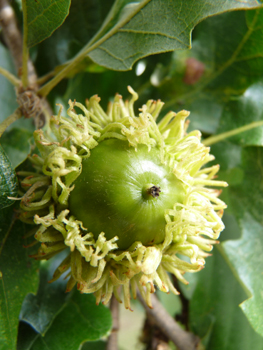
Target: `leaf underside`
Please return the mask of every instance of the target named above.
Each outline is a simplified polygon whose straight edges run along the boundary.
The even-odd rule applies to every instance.
[[[16,197],[17,193],[18,186],[17,183],[16,175],[12,167],[10,162],[3,149],[0,144],[0,209],[4,208],[11,205],[13,202],[13,200],[11,200],[7,197]]]

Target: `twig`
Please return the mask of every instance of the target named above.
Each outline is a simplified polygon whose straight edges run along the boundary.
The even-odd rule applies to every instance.
[[[115,297],[116,296],[112,296],[111,302],[110,304],[110,308],[112,315],[112,319],[113,323],[112,330],[107,342],[106,350],[118,350],[118,340],[119,320],[119,303]]]
[[[151,309],[147,306],[144,300],[138,291],[137,296],[141,303],[144,307],[148,316],[154,324],[158,326],[167,337],[177,346],[179,350],[196,350],[199,342],[199,338],[193,334],[185,331],[181,328],[171,316],[167,313],[165,309],[162,305],[158,300],[155,295],[151,296],[152,300],[152,304],[153,308]]]
[[[19,76],[21,75],[21,69],[23,65],[23,41],[22,36],[19,29],[17,25],[15,14],[13,9],[10,4],[8,0],[0,0],[0,23],[2,28],[4,39],[11,53]],[[35,69],[31,60],[28,60],[28,82],[31,87],[35,87],[37,79],[37,75]]]
[[[23,44],[22,63],[22,76],[21,78],[23,86],[25,89],[27,87],[29,82],[28,75],[28,68],[29,54],[29,50],[27,46],[28,33],[28,29],[27,25],[28,21],[27,22],[27,17],[26,0],[22,0],[23,24],[24,22],[23,33]],[[34,81],[34,85],[36,82],[37,81]]]
[[[24,86],[20,85],[17,90],[18,100],[21,110],[26,117],[35,117],[34,120],[36,128],[42,127],[49,116],[53,114],[53,111],[45,98],[40,99],[37,95],[38,86],[37,81],[38,78],[32,62],[28,57],[27,64],[28,80],[25,76],[26,72],[22,74],[23,78]],[[15,13],[8,0],[0,0],[0,22],[2,29],[4,39],[13,57],[18,74],[18,76],[21,76],[23,66],[25,67],[27,49],[25,39],[24,41],[24,66],[23,64],[23,40],[16,21]],[[38,105],[38,109],[39,113],[30,114],[32,110],[25,111],[26,106],[22,105],[23,99],[20,95],[23,94],[31,94],[32,105]],[[2,68],[0,72],[10,80],[10,74],[8,77]],[[18,80],[13,79],[13,84],[17,86]],[[28,82],[28,85],[24,85]]]
[[[52,71],[43,76],[38,78],[37,83],[40,86],[47,82],[50,79],[56,74],[55,71]]]
[[[21,81],[18,79],[11,73],[4,69],[5,68],[0,67],[0,74],[2,74],[5,78],[9,80],[9,82],[12,82],[10,83],[17,87],[21,84]]]
[[[21,34],[18,29],[14,12],[8,1],[9,0],[0,0],[0,23],[2,28],[4,39],[13,57],[17,70],[18,72],[22,64],[22,38]]]
[[[209,146],[218,142],[225,140],[225,139],[233,136],[238,134],[260,126],[263,126],[263,121],[261,120],[262,121],[257,121],[229,131],[216,135],[209,137],[202,141],[202,142],[205,146]]]
[[[74,58],[67,62],[66,66],[47,83],[39,89],[38,93],[42,96],[47,96],[52,89],[64,78],[66,77],[69,72],[73,70],[84,58],[88,56],[89,53],[96,49],[110,38],[115,34],[127,23],[132,19],[134,15],[140,11],[150,0],[145,0],[140,2],[132,9],[127,16],[125,16],[115,25],[108,31],[105,34],[104,31],[105,27],[102,27],[98,33],[84,46]],[[107,18],[111,17],[111,12]]]
[[[22,36],[17,25],[15,14],[13,9],[10,5],[9,0],[0,0],[0,23],[2,28],[4,39],[11,53],[19,76],[21,75],[21,69],[23,65],[23,43]],[[33,88],[36,84],[37,76],[35,69],[31,60],[28,60],[28,77],[29,85]]]
[[[3,133],[6,129],[7,127],[20,118],[21,118],[22,115],[20,109],[18,108],[15,112],[5,119],[0,125],[0,137],[1,137]]]

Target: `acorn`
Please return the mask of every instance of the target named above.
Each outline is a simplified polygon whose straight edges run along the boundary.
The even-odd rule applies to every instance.
[[[178,113],[170,112],[157,123],[157,119],[163,106],[163,102],[150,100],[135,115],[134,102],[139,98],[132,88],[127,87],[132,96],[130,100],[125,102],[118,93],[106,112],[101,108],[97,94],[86,101],[86,106],[70,99],[66,117],[62,117],[62,105],[57,116],[52,117],[49,131],[38,130],[33,133],[39,154],[28,156],[36,172],[20,172],[20,183],[25,192],[20,205],[20,219],[36,226],[35,239],[42,244],[33,258],[38,259],[49,259],[66,248],[70,247],[70,252],[54,272],[52,282],[68,271],[67,292],[75,286],[83,293],[94,293],[97,303],[108,303],[113,293],[121,303],[120,290],[122,286],[125,307],[130,309],[130,297],[136,298],[137,287],[150,308],[151,304],[150,294],[157,288],[164,292],[178,294],[170,278],[170,273],[184,283],[188,283],[183,276],[185,272],[196,272],[204,268],[205,260],[224,227],[221,218],[226,204],[218,198],[221,191],[213,187],[226,187],[226,182],[214,180],[220,166],[203,167],[214,158],[201,142],[201,133],[197,131],[186,133],[188,112],[184,110]]]

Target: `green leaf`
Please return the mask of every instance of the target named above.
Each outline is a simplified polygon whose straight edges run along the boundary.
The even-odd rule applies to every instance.
[[[17,180],[16,175],[12,167],[10,162],[3,149],[0,144],[0,209],[4,208],[13,204],[12,200],[8,199],[8,197],[16,197],[18,188]]]
[[[59,313],[43,338],[39,333],[37,337],[32,328],[23,326],[24,331],[26,327],[26,338],[20,333],[18,344],[18,350],[39,350],[54,349],[58,350],[71,349],[79,349],[80,345],[86,341],[95,341],[106,335],[111,330],[111,315],[109,309],[102,305],[101,304],[97,306],[95,303],[95,297],[92,295],[82,295],[78,292],[75,292],[73,297],[69,301],[66,307]]]
[[[30,144],[29,142],[32,137],[32,132],[26,129],[22,128],[17,128],[13,127],[11,131],[9,131],[5,132],[1,138],[1,143],[11,163],[13,168],[15,168],[20,164],[23,162],[30,152]]]
[[[24,14],[26,21],[25,25],[28,33],[27,40],[27,45],[29,48],[35,45],[44,40],[48,37],[63,23],[69,12],[70,0],[40,0],[42,1],[34,0],[24,0],[25,2]]]
[[[255,8],[260,6],[258,2],[253,0],[242,3],[238,1],[232,0],[226,2],[221,0],[216,2],[212,1],[195,1],[189,0],[168,2],[165,0],[143,0],[139,2],[129,2],[121,0],[116,2],[113,9],[96,38],[91,41],[94,43],[94,49],[89,53],[89,57],[97,63],[108,68],[118,70],[127,70],[131,68],[135,61],[143,57],[156,53],[189,48],[191,44],[190,42],[191,32],[198,22],[205,18],[216,14],[235,9]]]
[[[198,275],[199,280],[192,299],[190,303],[190,325],[193,332],[201,337],[206,350],[246,350],[250,349],[257,350],[261,350],[263,345],[263,339],[255,332],[238,306],[246,296],[239,283],[231,271],[231,266],[228,265],[220,253],[223,247],[219,249],[214,249],[213,256],[207,259],[206,266]]]
[[[241,104],[235,104],[236,98],[244,93],[244,99],[248,98],[247,94],[255,93],[255,89],[245,92],[252,85],[262,80],[263,65],[261,40],[263,33],[262,9],[247,11],[235,11],[208,18],[196,26],[193,32],[193,45],[192,50],[174,52],[170,64],[158,66],[153,72],[151,82],[155,81],[158,91],[158,96],[166,103],[163,109],[170,109],[177,110],[183,108],[191,111],[190,120],[191,118],[190,130],[197,128],[207,133],[214,133],[217,129],[220,120],[225,127],[224,118],[227,113],[228,119],[232,118],[232,124],[239,124],[236,112],[241,113]],[[248,121],[254,115],[249,112]],[[231,106],[229,111],[224,110],[225,104],[227,109]],[[232,102],[234,106],[225,103]],[[249,100],[255,100],[256,96]],[[243,121],[244,116],[240,116]]]
[[[262,273],[263,257],[262,253],[263,249],[263,221],[262,217],[263,193],[262,173],[263,165],[263,149],[260,147],[248,147],[242,150],[242,166],[244,173],[243,182],[230,188],[230,198],[232,209],[238,221],[242,235],[238,240],[230,241],[224,243],[224,249],[235,270],[238,275],[246,293],[246,300],[240,305],[248,318],[251,324],[258,333],[263,336],[263,316],[262,312],[263,306],[263,300],[262,296],[263,284]]]
[[[99,341],[95,342],[86,342],[82,345],[81,350],[105,350],[106,348],[106,342],[102,341]]]
[[[81,73],[70,79],[67,89],[63,97],[67,106],[68,101],[73,96],[78,102],[85,103],[86,98],[95,94],[99,91],[99,96],[101,99],[102,106],[106,108],[108,103],[110,99],[115,97],[116,92],[124,95],[128,95],[127,87],[131,81],[136,80],[136,75],[132,72],[122,73],[124,72],[118,72],[108,71],[102,74],[96,74]],[[94,84],[90,84],[91,79],[94,80]]]
[[[26,323],[22,321],[20,322],[19,323],[18,334],[17,341],[17,345],[16,350],[30,350],[32,347],[34,343],[39,336],[39,334],[31,327]]]
[[[16,99],[15,91],[14,87],[5,77],[0,74],[0,106],[1,104],[0,123],[4,120],[15,111],[18,106]],[[15,74],[15,69],[14,67],[12,58],[8,50],[0,43],[0,63],[1,67],[14,74]]]
[[[243,148],[228,141],[213,145],[212,152],[221,165],[220,178],[229,181],[229,188],[224,189],[222,198],[228,205],[226,212],[232,214],[227,216],[225,221],[226,229],[223,233],[223,246],[224,250],[220,250],[223,257],[231,270],[233,274],[232,278],[239,284],[239,288],[242,292],[237,300],[251,325],[246,327],[253,329],[262,336],[263,334],[263,319],[262,315],[263,301],[261,292],[263,288],[262,272],[263,256],[262,258],[263,242],[263,222],[262,218],[263,192],[262,179],[263,149],[260,147],[247,147]],[[226,312],[223,306],[227,303],[215,295],[213,290],[208,290],[207,293],[212,295],[217,300],[218,306],[222,307],[222,313]],[[225,276],[228,288],[228,292],[232,294],[232,286]],[[258,347],[256,340],[253,340],[253,349]],[[215,323],[218,317],[216,313],[214,316]],[[225,329],[229,329],[230,325],[225,324]],[[233,217],[233,213],[238,223],[238,227]],[[230,310],[230,305],[226,305],[226,310]],[[238,344],[235,348],[242,349]],[[229,316],[226,314],[225,319],[228,320]],[[244,344],[249,344],[247,338]],[[206,276],[208,280],[213,277]],[[215,284],[219,282],[216,276],[216,280]],[[250,345],[244,346],[246,350]],[[217,286],[221,293],[220,285]],[[243,332],[241,327],[240,334]],[[231,324],[235,324],[234,320]],[[230,232],[234,230],[237,232]]]
[[[263,335],[263,318],[262,314],[263,304],[262,292],[263,288],[262,270],[263,260],[262,254],[263,246],[263,226],[259,223],[250,215],[246,214],[240,222],[240,224],[242,231],[242,236],[239,240],[225,242],[224,247],[226,253],[244,285],[244,290],[246,290],[248,299],[241,304],[242,309],[246,315],[252,326],[262,337]]]
[[[238,94],[242,93],[246,88],[257,81],[262,75],[263,62],[260,57],[262,48],[261,45],[257,45],[261,40],[263,25],[263,21],[262,17],[263,9],[257,9],[252,11],[231,12],[208,20],[201,24],[197,33],[196,43],[200,58],[203,57],[208,71],[210,71],[210,75],[204,83],[207,89],[213,89],[214,93],[229,95]],[[201,53],[202,46],[206,47],[205,52]],[[209,57],[213,59],[209,62]]]
[[[72,2],[69,14],[65,21],[53,34],[53,35],[36,47],[37,51],[36,66],[39,74],[43,75],[53,70],[60,71],[64,64],[79,52],[96,33],[97,30],[101,25],[113,2],[113,0],[107,0],[106,2],[102,0],[80,0]],[[94,64],[88,57],[83,63],[76,67],[76,71],[81,70],[90,69]],[[74,75],[74,70],[69,73]]]
[[[259,82],[250,86],[244,93],[242,96],[232,99],[226,103],[220,122],[218,133],[233,130],[244,125],[246,125],[255,121],[263,120],[263,102],[262,98],[263,94],[263,83]],[[263,145],[263,127],[258,127],[251,130],[242,133],[235,136],[231,137],[230,141],[237,144],[242,145],[250,145],[248,146],[257,145]]]
[[[0,346],[1,350],[8,350],[16,348],[16,340],[18,324],[18,318],[23,300],[27,293],[34,292],[37,290],[38,278],[37,269],[38,263],[28,257],[29,253],[29,249],[24,248],[22,244],[27,244],[26,240],[23,240],[23,236],[28,230],[28,226],[15,219],[14,210],[13,206],[0,211],[0,221],[1,225],[0,234],[0,239],[1,243],[0,250],[0,263],[1,269],[0,292]]]
[[[190,0],[173,1],[168,4],[166,0],[142,0],[139,2],[130,2],[122,0],[117,0],[98,32],[74,58],[68,62],[68,65],[50,81],[39,90],[40,95],[45,96],[65,77],[88,56],[96,63],[104,67],[115,70],[127,70],[131,69],[134,63],[141,58],[154,54],[168,51],[188,49],[191,45],[191,33],[194,27],[202,20],[213,15],[235,9],[241,9],[256,8],[262,6],[255,0],[250,0],[245,3],[234,0],[230,0],[226,2],[222,0],[216,2],[203,0],[194,2]]]
[[[37,295],[32,294],[28,294],[24,300],[20,315],[20,320],[26,322],[32,326],[35,330],[37,332],[44,336],[50,326],[55,318],[66,305],[71,296],[71,293],[65,293],[67,281],[62,278],[52,283],[47,283],[52,279],[56,266],[65,256],[61,258],[61,253],[57,258],[50,261],[41,263],[40,274],[40,282]]]
[[[34,345],[33,345],[36,340],[39,336],[29,325],[23,322],[20,322],[19,327],[19,333],[17,346],[17,350],[32,350]],[[80,347],[78,346],[74,348],[65,348],[71,350],[77,349],[84,350],[105,350],[106,348],[106,342],[104,341],[90,341],[92,342],[87,342],[83,343]],[[50,350],[53,350],[53,347],[51,347]],[[44,347],[45,350],[48,348]]]

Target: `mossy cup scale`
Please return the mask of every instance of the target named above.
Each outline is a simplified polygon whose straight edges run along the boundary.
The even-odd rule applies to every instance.
[[[67,290],[71,290],[75,284],[84,293],[94,293],[98,302],[108,303],[113,293],[120,302],[119,286],[123,286],[124,305],[130,309],[130,292],[135,299],[137,286],[147,303],[151,307],[150,293],[154,292],[156,285],[161,291],[177,293],[169,277],[170,272],[183,282],[187,283],[183,276],[186,271],[195,272],[203,268],[205,261],[224,226],[221,219],[225,205],[218,197],[220,191],[211,187],[216,186],[227,186],[225,182],[213,180],[219,166],[204,167],[213,157],[200,141],[201,135],[197,130],[186,135],[186,118],[190,112],[169,113],[156,125],[156,120],[163,105],[161,101],[148,101],[139,111],[138,117],[134,114],[133,103],[139,96],[129,87],[132,98],[124,103],[120,95],[116,95],[114,102],[110,104],[107,113],[100,108],[98,96],[93,96],[84,107],[81,103],[69,101],[68,117],[62,117],[62,106],[58,115],[51,120],[51,135],[40,130],[34,133],[35,141],[41,155],[28,157],[37,169],[35,173],[20,172],[22,188],[28,189],[21,202],[21,219],[36,225],[35,238],[42,243],[34,259],[48,259],[69,246],[71,252],[54,273],[54,281],[67,270],[69,278]],[[82,113],[77,115],[76,108],[80,109]],[[186,256],[183,260],[177,254]]]

